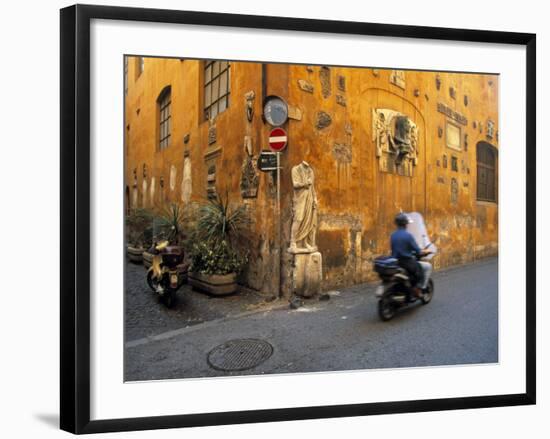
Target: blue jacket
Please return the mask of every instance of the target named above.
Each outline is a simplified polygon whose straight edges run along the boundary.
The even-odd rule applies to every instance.
[[[392,253],[392,256],[396,258],[410,258],[414,257],[413,253],[419,254],[421,251],[412,234],[405,229],[399,229],[392,233],[390,240]]]

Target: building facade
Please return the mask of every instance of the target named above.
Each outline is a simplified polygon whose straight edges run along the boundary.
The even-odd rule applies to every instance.
[[[127,209],[142,207],[158,209],[169,203],[178,203],[190,211],[208,197],[228,193],[230,202],[246,204],[252,218],[250,260],[242,281],[252,289],[272,294],[280,278],[282,295],[290,294],[293,258],[287,251],[291,234],[293,189],[290,169],[305,160],[314,171],[317,200],[317,245],[322,255],[323,290],[373,280],[372,258],[389,252],[389,236],[394,228],[393,217],[400,211],[418,211],[424,216],[430,235],[440,250],[434,261],[436,268],[469,262],[498,254],[498,75],[390,70],[382,69],[157,58],[127,57],[125,61],[125,193]],[[279,96],[288,103],[288,120],[283,126],[288,135],[288,146],[281,155],[280,244],[276,211],[276,180],[273,173],[258,171],[257,159],[260,152],[267,149],[270,129],[263,116],[263,102],[267,96]]]

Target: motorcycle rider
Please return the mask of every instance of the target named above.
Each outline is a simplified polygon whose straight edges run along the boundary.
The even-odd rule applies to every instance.
[[[412,234],[405,229],[411,221],[407,215],[403,213],[399,213],[395,218],[395,223],[397,227],[396,231],[392,233],[390,240],[392,256],[398,260],[398,264],[408,272],[411,277],[411,282],[413,291],[417,298],[421,296],[421,291],[426,288],[431,274],[432,267],[430,263],[423,261],[417,261],[416,255],[425,255],[431,253],[427,250],[421,250]]]

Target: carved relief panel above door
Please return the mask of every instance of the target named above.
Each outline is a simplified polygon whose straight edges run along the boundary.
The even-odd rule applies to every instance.
[[[405,114],[389,109],[373,109],[373,139],[376,156],[379,160],[379,167],[380,171],[406,176],[413,176],[413,170],[418,161],[418,129],[416,124]]]

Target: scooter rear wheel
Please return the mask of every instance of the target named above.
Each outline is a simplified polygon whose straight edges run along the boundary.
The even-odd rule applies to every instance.
[[[421,300],[423,304],[427,304],[432,300],[434,291],[434,284],[432,279],[430,279],[428,283],[428,285],[426,289],[423,293],[421,299]]]
[[[176,299],[174,290],[168,289],[162,297],[164,304],[167,308],[171,308],[174,306]]]
[[[389,321],[394,317],[395,313],[395,307],[389,297],[383,297],[378,301],[378,311],[380,318],[384,321]]]

